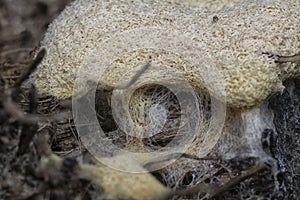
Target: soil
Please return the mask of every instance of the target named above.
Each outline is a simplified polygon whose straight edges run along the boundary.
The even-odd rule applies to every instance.
[[[60,100],[52,96],[38,93],[29,80],[24,81],[20,87],[16,83],[23,76],[33,61],[33,53],[37,48],[49,24],[71,0],[0,0],[0,199],[105,199],[102,191],[96,190],[88,180],[79,180],[63,169],[53,177],[42,177],[36,172],[42,152],[46,152],[50,150],[63,158],[84,159],[85,150],[82,146],[76,132],[68,106],[64,105]],[[278,172],[275,177],[271,167],[255,174],[248,179],[239,182],[222,193],[217,199],[255,199],[260,197],[278,199],[297,199],[300,195],[300,90],[300,79],[289,79],[284,84],[286,88],[272,93],[265,102],[274,115],[274,130],[270,129],[266,130],[262,133],[266,150],[276,161]],[[217,161],[212,164],[216,166],[223,166],[223,170],[205,179],[206,183],[216,184],[221,176],[227,175],[224,179],[230,180],[234,175],[241,174],[255,164],[255,160],[250,158],[243,161],[234,159],[229,162]],[[176,189],[184,188],[192,184],[192,173],[186,175]],[[30,118],[25,116],[48,117],[46,121],[33,123]],[[115,129],[114,124],[108,120],[105,125],[107,129]],[[13,107],[8,109],[7,97],[12,97]],[[161,182],[162,178],[157,174],[153,173]],[[196,198],[188,195],[184,198]],[[43,137],[47,141],[43,144]],[[67,114],[60,116],[61,112]],[[225,167],[228,171],[224,172]]]

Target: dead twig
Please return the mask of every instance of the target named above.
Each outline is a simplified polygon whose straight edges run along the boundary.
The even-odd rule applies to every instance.
[[[282,63],[293,62],[300,62],[300,54],[295,54],[297,55],[289,56],[278,56],[278,59],[274,62],[278,63]]]
[[[27,148],[28,148],[31,141],[35,134],[37,133],[38,127],[37,123],[35,124],[23,124],[22,126],[22,130],[18,147],[17,156],[25,153]],[[37,104],[36,91],[34,85],[32,85],[29,92],[29,113],[32,114],[36,113],[37,109]]]
[[[119,86],[116,86],[116,89],[126,89],[136,82],[141,75],[151,66],[150,63],[146,63],[146,65],[145,65],[135,73],[135,74],[128,83],[122,86],[123,85]]]
[[[19,108],[18,104],[14,102],[13,97],[17,96],[19,91],[20,87],[24,81],[28,79],[29,77],[34,71],[42,60],[46,53],[45,49],[42,49],[37,55],[35,59],[24,74],[22,74],[20,78],[15,83],[13,88],[5,90],[3,95],[0,96],[0,100],[7,114],[13,117],[21,123],[26,124],[36,124],[40,121],[46,121],[55,120],[66,119],[66,113],[68,118],[70,116],[70,112],[64,113],[59,113],[58,115],[46,116],[41,116],[33,113],[37,106],[37,102],[35,98],[35,90],[30,93],[30,109],[29,114],[25,114],[23,110]]]
[[[181,196],[192,195],[200,193],[207,193],[215,188],[214,186],[211,186],[207,184],[201,183],[193,187],[181,190],[178,190],[171,193],[169,197],[165,198],[168,199],[174,196]]]
[[[171,192],[166,196],[165,195],[165,199],[169,199],[174,196],[179,196],[194,195],[200,193],[204,194],[204,193],[208,194],[208,199],[212,199],[218,196],[244,180],[261,171],[265,169],[267,165],[263,164],[260,164],[242,174],[232,179],[228,182],[220,186],[215,186],[202,183],[196,185],[190,188],[175,191]]]
[[[68,118],[71,114],[68,110],[68,112],[56,114],[48,116],[43,116],[36,114],[25,114],[23,110],[19,108],[18,104],[15,103],[12,98],[12,90],[7,90],[3,96],[0,99],[4,108],[8,115],[9,115],[17,120],[21,123],[26,124],[35,124],[39,122],[40,121],[45,121],[60,120]]]
[[[13,101],[12,96],[13,91],[11,90],[7,90],[3,96],[2,95],[1,101],[4,108],[8,115],[12,116],[13,117],[22,123],[29,124],[35,124],[40,120],[40,116],[36,115],[33,114],[29,115],[24,114],[23,110],[20,109],[17,104]]]
[[[29,78],[29,77],[35,70],[44,57],[46,53],[46,50],[45,49],[41,49],[37,55],[33,62],[29,67],[26,72],[22,75],[21,76],[15,83],[14,86],[15,88],[19,88],[23,82]]]
[[[260,164],[247,171],[243,174],[236,177],[235,177],[228,182],[219,187],[215,188],[213,188],[215,189],[210,191],[212,191],[209,195],[208,199],[210,199],[214,198],[218,196],[224,192],[228,190],[234,186],[238,184],[244,180],[261,171],[265,169],[266,167],[266,165],[264,164]]]
[[[171,161],[171,160],[180,158],[180,157],[189,159],[193,160],[197,160],[201,161],[206,160],[214,160],[214,161],[218,160],[222,160],[222,158],[221,156],[211,157],[205,156],[207,157],[201,157],[201,158],[195,155],[193,155],[185,153],[174,153],[160,158],[156,160],[149,162],[142,166],[147,169],[149,169],[154,166],[157,165],[162,164],[160,163]]]
[[[117,89],[121,90],[126,89],[136,82],[143,73],[151,66],[150,63],[146,63],[142,68],[138,70],[128,83],[127,83],[124,85],[122,85],[114,87],[106,85],[102,85],[96,89],[99,91],[114,91],[112,90]],[[89,92],[95,92],[90,90],[86,91],[85,90],[80,92],[79,93],[74,95],[70,98],[63,100],[59,103],[59,105],[65,108],[72,108],[72,101],[75,100],[71,98],[79,99],[86,96]],[[95,86],[96,82],[92,81],[88,81],[88,83],[89,87],[93,89],[93,86]]]

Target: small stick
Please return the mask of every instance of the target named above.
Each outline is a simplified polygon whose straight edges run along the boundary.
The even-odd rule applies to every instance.
[[[2,75],[0,73],[0,85],[2,85],[3,83],[4,87],[6,86],[6,82]]]
[[[221,156],[213,157],[203,157],[201,158],[197,156],[188,154],[186,153],[174,153],[169,155],[168,155],[164,157],[158,159],[147,163],[144,165],[142,166],[147,169],[148,169],[152,166],[160,163],[169,161],[173,159],[177,159],[181,157],[184,158],[195,160],[203,161],[204,160],[214,160],[214,161],[218,160],[222,160],[222,158]]]
[[[22,130],[18,147],[17,156],[24,154],[29,146],[34,136],[37,132],[38,127],[36,122],[36,124],[23,124],[22,126]],[[36,113],[37,109],[37,104],[36,91],[34,85],[32,85],[29,92],[29,113],[32,114]]]
[[[299,62],[300,60],[300,54],[295,54],[297,55],[289,56],[278,56],[278,59],[274,62],[279,63],[294,62]]]
[[[29,113],[33,113],[32,114],[37,112],[38,105],[37,100],[37,94],[35,86],[32,84],[30,89],[29,92]]]
[[[51,116],[42,116],[35,114],[25,114],[24,111],[19,108],[17,104],[13,101],[13,97],[16,95],[19,90],[21,85],[30,75],[37,67],[42,60],[45,55],[46,51],[45,49],[42,49],[37,55],[35,59],[24,74],[18,79],[14,85],[14,88],[6,90],[3,95],[0,95],[0,100],[7,114],[13,117],[23,124],[36,124],[40,121],[57,120],[66,118],[65,113]],[[32,87],[32,90],[30,94],[30,110],[33,111],[36,109],[37,103],[35,99],[35,91]],[[69,113],[67,113],[68,115],[69,117]]]
[[[150,63],[148,63],[145,65],[140,69],[139,69],[129,82],[123,86],[118,86],[114,87],[106,85],[103,85],[97,88],[98,92],[100,90],[109,91],[113,91],[114,89],[118,89],[123,90],[121,89],[126,89],[136,82],[141,75],[150,67]],[[71,108],[72,106],[72,99],[66,99],[62,101],[61,100],[60,105],[63,107],[67,108]],[[72,97],[73,98],[80,98],[86,95],[86,94],[91,91],[82,91]],[[95,84],[97,83],[92,83],[92,80],[90,84]]]
[[[44,121],[57,120],[63,119],[70,115],[70,112],[55,114],[51,116],[43,116],[36,114],[25,114],[12,99],[12,94],[11,96],[12,91],[7,89],[6,94],[4,94],[0,99],[4,108],[8,115],[12,116],[20,122],[26,124],[35,124],[40,121]]]
[[[29,67],[25,73],[15,82],[14,86],[15,88],[19,88],[24,81],[29,78],[29,77],[32,73],[37,67],[44,57],[46,53],[46,50],[44,49],[42,49],[37,55],[35,59],[31,65]]]
[[[205,193],[209,194],[208,199],[211,199],[216,197],[226,191],[230,189],[230,188],[248,178],[254,174],[259,172],[265,169],[266,165],[264,164],[260,164],[249,170],[245,173],[232,179],[228,182],[219,187],[206,184],[202,183],[198,184],[197,185],[190,188],[174,191],[173,191],[166,195],[164,199],[170,199],[171,197],[179,195],[179,196],[192,195],[200,193]]]
[[[1,101],[4,108],[7,113],[8,114],[16,119],[21,122],[27,124],[36,124],[39,120],[40,117],[36,115],[30,114],[32,115],[25,115],[24,113],[12,99],[12,92],[11,90],[7,90],[5,95],[3,96],[2,97]]]
[[[170,197],[169,195],[166,199],[168,199],[174,196],[183,196],[196,194],[201,193],[207,193],[215,188],[214,186],[211,186],[207,184],[201,183],[199,184],[197,184],[197,185],[190,188],[174,191],[170,193]]]
[[[150,63],[148,63],[145,65],[140,69],[139,69],[129,82],[126,85],[122,86],[116,86],[116,89],[126,89],[137,81],[140,76],[151,66]]]
[[[210,193],[208,199],[211,199],[216,197],[222,193],[228,190],[235,185],[239,184],[239,183],[253,175],[265,169],[266,167],[266,165],[264,164],[260,164],[247,171],[243,174],[239,176],[235,177],[228,182],[219,187],[214,189],[212,193]]]

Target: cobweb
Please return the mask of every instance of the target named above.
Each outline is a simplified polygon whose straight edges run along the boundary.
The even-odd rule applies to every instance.
[[[177,152],[185,154],[168,166],[156,171],[152,172],[160,181],[170,188],[179,189],[191,187],[202,182],[209,184],[220,185],[225,183],[235,176],[252,167],[259,163],[265,162],[271,166],[269,170],[263,172],[240,184],[236,191],[228,191],[227,197],[245,199],[265,197],[270,198],[282,195],[282,188],[277,177],[280,174],[276,160],[269,154],[267,149],[269,144],[268,139],[275,129],[273,122],[273,114],[266,102],[259,107],[246,111],[239,111],[231,109],[227,110],[225,126],[224,126],[220,137],[207,156],[201,160],[192,158],[201,155],[201,144],[205,135],[208,132],[209,124],[212,119],[211,97],[208,92],[197,93],[197,98],[199,103],[200,117],[200,128],[190,147],[186,152]],[[166,87],[159,85],[146,85],[136,90],[133,94],[130,101],[129,106],[130,113],[135,123],[142,124],[147,130],[156,134],[142,140],[142,147],[148,151],[154,151],[168,144],[176,135],[182,119],[180,112],[181,107],[175,94]],[[131,138],[121,131],[114,124],[115,131],[109,132],[110,138],[112,140],[123,148],[129,145],[136,145]],[[159,165],[163,162],[174,159],[172,155],[155,160],[151,165]],[[257,187],[255,181],[262,181],[268,186],[267,188]],[[200,192],[197,196],[198,200],[206,196]],[[104,117],[98,120],[103,121]],[[101,111],[101,107],[97,110]],[[105,117],[107,121],[107,114]]]

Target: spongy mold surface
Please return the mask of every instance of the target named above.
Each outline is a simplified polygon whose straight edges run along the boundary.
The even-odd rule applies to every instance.
[[[60,16],[51,24],[41,46],[46,48],[48,53],[45,59],[34,76],[34,80],[40,91],[52,94],[59,97],[65,97],[73,95],[73,87],[79,68],[93,66],[109,65],[101,78],[100,84],[114,86],[130,72],[134,73],[141,66],[148,62],[152,63],[151,74],[146,79],[158,82],[156,74],[182,74],[196,90],[202,90],[207,86],[203,76],[208,75],[203,72],[211,71],[213,77],[213,71],[220,70],[224,81],[228,105],[235,108],[252,107],[258,104],[287,77],[299,74],[299,69],[292,63],[278,65],[269,54],[280,55],[293,55],[299,52],[299,1],[295,0],[283,1],[268,1],[248,1],[229,8],[212,12],[201,8],[161,1],[76,1],[64,10]],[[210,81],[217,85],[220,78]],[[112,59],[108,62],[98,57]]]
[[[277,64],[275,55],[293,55],[299,53],[299,41],[300,3],[296,0],[282,1],[278,0],[270,1],[219,1],[214,4],[210,1],[186,1],[182,3],[171,1],[109,1],[81,1],[77,0],[69,7],[64,10],[58,19],[51,24],[41,46],[47,49],[48,54],[33,78],[39,90],[62,98],[73,95],[75,82],[78,76],[90,76],[91,79],[99,81],[99,87],[104,86],[114,87],[128,81],[148,61],[152,66],[141,76],[137,83],[142,83],[142,87],[138,88],[130,99],[129,112],[135,123],[151,132],[162,131],[157,135],[137,142],[135,137],[142,133],[137,131],[134,136],[126,138],[126,150],[149,151],[159,149],[177,134],[181,116],[175,114],[182,110],[173,94],[165,88],[158,86],[162,78],[171,84],[181,86],[181,78],[185,79],[196,92],[201,109],[202,125],[186,153],[201,158],[207,155],[214,157],[221,156],[225,159],[244,158],[255,158],[257,162],[274,161],[262,148],[261,133],[266,129],[273,129],[272,113],[266,113],[264,106],[259,107],[262,101],[287,78],[300,76],[299,66],[295,63]],[[230,175],[237,173],[236,169],[226,168],[225,177],[218,169],[224,170],[222,164],[211,161],[194,161],[188,158],[181,158],[172,164],[156,172],[168,187],[177,189],[197,184],[213,174],[221,174],[216,184],[225,183]],[[224,129],[221,134],[216,134],[212,141],[206,140],[209,121],[212,119],[210,97],[220,93],[219,88],[225,89],[227,105],[232,108],[228,110]],[[109,181],[108,187],[114,188],[119,174],[106,176]],[[118,130],[112,134],[115,140],[122,137],[122,131]],[[276,181],[269,177],[272,187]],[[242,109],[256,107],[248,112]],[[190,174],[190,181],[183,180]],[[211,92],[211,96],[207,95],[207,91]],[[268,188],[269,194],[273,188]]]
[[[194,6],[207,9],[212,11],[219,10],[226,8],[229,8],[240,4],[241,3],[247,1],[245,0],[186,0],[182,1],[178,0],[169,0],[176,3],[186,4],[187,5]]]

